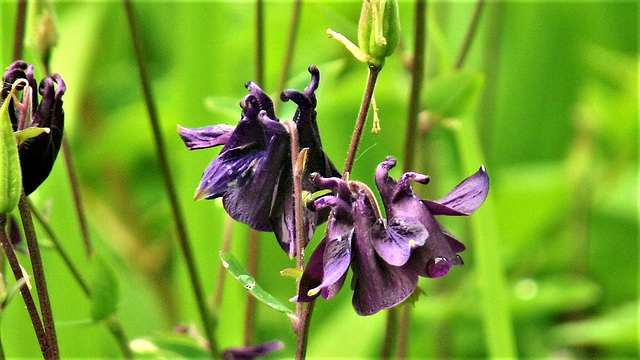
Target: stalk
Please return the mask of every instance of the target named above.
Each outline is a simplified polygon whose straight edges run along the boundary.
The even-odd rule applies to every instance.
[[[206,338],[210,345],[212,358],[217,357],[218,349],[214,334],[213,319],[206,305],[203,291],[200,282],[185,225],[170,171],[164,140],[161,132],[155,104],[151,91],[150,83],[136,24],[131,0],[123,0],[138,69],[141,84],[155,142],[156,151],[160,165],[165,186],[169,199],[176,228],[178,240],[187,268],[202,324],[205,331]]]

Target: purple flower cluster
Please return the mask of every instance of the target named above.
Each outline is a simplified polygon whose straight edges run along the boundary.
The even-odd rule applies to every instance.
[[[23,61],[15,61],[6,71],[3,77],[3,83],[1,101],[10,100],[9,115],[14,131],[22,131],[32,127],[43,128],[45,131],[35,137],[29,138],[19,145],[19,154],[24,190],[27,195],[33,192],[48,176],[51,171],[61,145],[63,135],[64,121],[63,103],[62,98],[66,90],[66,86],[60,75],[56,74],[46,77],[38,85],[34,76],[34,67]],[[13,84],[21,79],[24,83],[17,88],[23,91],[21,102],[16,95],[11,99],[7,99]],[[39,102],[38,92],[41,97]]]
[[[237,126],[217,125],[194,129],[178,127],[178,131],[189,150],[225,145],[205,170],[195,195],[195,200],[222,198],[225,209],[232,218],[260,231],[273,231],[282,248],[291,257],[295,256],[295,227],[292,173],[290,158],[290,137],[285,127],[276,116],[271,98],[256,83],[250,82],[246,84],[249,94],[241,101],[242,115]],[[313,65],[308,68],[311,75],[310,85],[303,92],[288,90],[281,94],[281,101],[293,101],[298,107],[293,120],[297,126],[300,148],[308,148],[307,163],[303,178],[308,179],[310,173],[316,172],[326,176],[341,176],[323,151],[316,120],[316,102],[315,92],[319,83],[319,70]],[[316,226],[327,219],[329,211],[315,212],[304,210],[304,226],[307,240],[313,235]],[[303,184],[303,190],[313,192],[320,190],[307,179]]]
[[[435,278],[446,275],[452,267],[464,264],[457,254],[465,250],[465,246],[435,219],[433,215],[449,215],[453,216],[470,215],[483,203],[488,193],[489,179],[484,167],[458,185],[444,198],[436,201],[422,200],[413,192],[410,184],[412,180],[424,184],[429,183],[429,177],[411,172],[406,173],[397,181],[389,176],[388,171],[396,165],[395,159],[388,157],[377,167],[375,180],[383,202],[387,218],[382,217],[374,196],[366,185],[356,182],[347,182],[339,178],[326,178],[316,174],[312,176],[314,183],[319,187],[332,190],[335,195],[322,197],[309,204],[312,209],[330,208],[332,215],[328,224],[326,235],[311,256],[301,280],[297,301],[310,301],[320,295],[327,300],[335,296],[344,284],[348,268],[352,267],[353,277],[351,286],[354,291],[353,306],[359,315],[369,315],[401,303],[415,291],[419,276]]]

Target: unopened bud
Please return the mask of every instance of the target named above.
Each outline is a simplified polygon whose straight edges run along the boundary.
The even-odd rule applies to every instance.
[[[395,50],[398,44],[400,28],[397,0],[365,0],[363,4],[359,25],[358,38],[359,47],[364,53],[368,55],[372,64],[380,66],[384,65],[384,59],[392,54]]]
[[[36,45],[44,63],[47,64],[49,60],[52,49],[57,45],[58,38],[54,20],[50,13],[47,9],[44,9],[42,14],[38,19],[36,31]]]

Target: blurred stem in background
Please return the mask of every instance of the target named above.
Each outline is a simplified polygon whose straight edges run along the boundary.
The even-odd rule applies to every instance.
[[[156,151],[161,169],[164,182],[169,198],[178,237],[178,241],[187,267],[192,287],[206,338],[210,345],[212,358],[217,358],[219,353],[214,333],[213,319],[206,305],[204,296],[188,237],[184,221],[171,175],[164,142],[160,128],[156,108],[151,91],[150,83],[136,25],[133,7],[131,0],[124,0],[124,6],[137,65],[145,101],[155,141]]]
[[[92,299],[91,290],[87,282],[82,276],[82,274],[74,263],[72,259],[63,247],[62,243],[54,232],[50,225],[33,204],[29,200],[29,205],[33,215],[43,228],[53,244],[55,249],[61,257],[64,263],[81,289],[88,299]],[[108,328],[114,337],[121,351],[124,358],[129,359],[134,359],[133,354],[129,346],[129,341],[118,317],[115,314],[110,317],[102,321]]]
[[[220,264],[216,285],[216,289],[214,293],[213,303],[213,307],[214,311],[218,311],[217,317],[219,317],[219,313],[222,303],[222,298],[224,287],[224,281],[226,277],[225,275],[226,271],[224,267]],[[223,235],[223,242],[222,246],[221,251],[225,252],[229,252],[230,247],[233,234],[233,226],[234,220],[225,212],[224,216],[225,220],[225,227]]]
[[[425,21],[425,16],[427,7],[426,0],[417,0],[415,8],[414,33],[414,53],[411,59],[409,68],[411,73],[411,85],[407,115],[407,123],[404,152],[403,173],[411,171],[413,167],[415,150],[415,137],[418,120],[418,115],[420,107],[421,91],[423,87],[425,47],[426,40]],[[389,359],[393,342],[392,338],[395,334],[390,331],[397,327],[393,323],[397,317],[395,313],[401,310],[400,322],[398,326],[397,341],[398,345],[397,354],[397,359],[404,359],[407,352],[407,343],[410,321],[410,317],[411,305],[397,307],[387,310],[387,324],[381,354],[381,359]]]
[[[277,95],[281,94],[285,87],[289,75],[290,67],[292,61],[294,50],[297,31],[301,10],[302,0],[294,0],[291,20],[289,28],[288,38],[286,46],[282,68],[276,92]],[[277,113],[279,102],[274,103],[274,109]]]

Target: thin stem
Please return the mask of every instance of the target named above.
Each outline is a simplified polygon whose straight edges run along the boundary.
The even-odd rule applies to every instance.
[[[256,3],[256,70],[256,82],[264,88],[264,23],[263,0],[257,0]]]
[[[423,77],[424,73],[424,52],[426,39],[425,32],[425,24],[426,0],[417,0],[415,11],[414,55],[412,58],[410,67],[412,80],[409,99],[407,125],[405,139],[403,172],[409,171],[413,166],[415,151],[415,137],[418,119],[418,115],[420,104]]]
[[[18,0],[16,14],[16,22],[14,39],[13,56],[13,60],[19,60],[22,56],[23,47],[24,41],[25,25],[26,9],[26,0]]]
[[[215,339],[212,317],[206,305],[204,295],[200,282],[184,222],[170,171],[163,137],[161,132],[155,104],[153,98],[147,70],[135,21],[133,8],[131,0],[124,0],[124,5],[141,83],[145,101],[154,137],[156,150],[166,190],[168,194],[180,246],[187,268],[198,309],[205,332],[206,338],[210,345],[212,357],[217,357],[218,349]]]
[[[484,5],[484,0],[478,0],[475,6],[469,26],[466,33],[461,47],[457,56],[456,60],[454,64],[454,69],[458,69],[462,67],[469,49],[473,41],[477,28],[478,21]]]
[[[55,325],[45,278],[44,269],[39,249],[39,246],[31,215],[30,209],[26,195],[23,190],[19,200],[18,206],[21,217],[33,270],[40,307],[42,314],[42,318],[45,331],[50,347],[50,356],[54,359],[58,359],[59,355]]]
[[[408,344],[409,330],[411,310],[411,306],[405,304],[400,310],[400,315],[398,335],[398,340],[397,359],[402,360],[406,359]]]
[[[387,310],[387,314],[385,330],[382,345],[380,359],[383,360],[387,360],[391,358],[391,354],[394,344],[395,336],[397,329],[397,308],[394,307]]]
[[[418,116],[420,107],[421,91],[423,87],[425,47],[426,39],[425,18],[427,5],[425,0],[417,0],[415,10],[415,17],[414,24],[415,28],[414,39],[414,54],[411,60],[410,70],[411,72],[411,87],[409,99],[407,124],[405,140],[403,172],[408,172],[414,166],[415,146],[415,135],[417,132]],[[404,306],[401,310],[400,322],[398,326],[397,343],[397,354],[398,359],[404,359],[407,349],[408,342],[406,338],[410,324],[410,310],[408,306]],[[395,321],[395,314],[388,312],[387,322]],[[386,332],[384,337],[393,335],[389,332]],[[388,323],[387,328],[392,327]]]
[[[345,165],[344,173],[351,172],[364,127],[374,91],[376,81],[381,68],[370,64],[369,67],[369,73],[368,80],[363,99],[352,138]]]
[[[59,253],[67,267],[85,295],[90,299],[91,297],[91,290],[85,279],[82,277],[81,273],[73,262],[71,258],[63,247],[61,242],[47,221],[43,217],[31,201],[29,199],[29,205],[33,215],[40,224],[53,244],[57,252]],[[110,319],[103,320],[113,335],[119,345],[124,357],[127,359],[133,359],[133,355],[129,346],[129,342],[125,334],[121,324],[115,315]]]
[[[4,351],[4,349],[1,337],[0,335],[0,360],[5,360],[6,358]],[[0,315],[1,313],[1,308],[0,310]]]
[[[62,142],[62,147],[67,173],[69,180],[73,197],[75,209],[87,257],[90,258],[93,253],[93,249],[90,238],[85,214],[82,203],[77,176],[73,166],[69,144],[67,138],[65,137]]]
[[[279,79],[278,86],[276,90],[276,94],[280,94],[284,89],[286,81],[288,77],[294,51],[295,43],[301,10],[302,0],[295,0],[293,6],[293,11],[289,28],[288,38],[282,67],[282,71]],[[276,102],[275,109],[277,112],[277,106],[280,102]]]
[[[219,309],[221,305],[226,271],[224,267],[220,266],[219,270],[216,284],[216,288],[213,302],[214,306],[214,309]],[[233,219],[227,214],[225,214],[225,227],[223,235],[223,240],[222,251],[227,252],[229,251],[232,237],[233,229]]]
[[[44,328],[34,301],[26,283],[20,289],[23,298],[39,343],[41,351],[44,357],[48,357],[51,352]],[[10,241],[5,233],[6,215],[4,214],[0,214],[0,242],[9,264],[15,277],[16,281],[20,281],[23,277],[22,270]]]
[[[302,312],[302,316],[299,323],[300,327],[296,349],[296,360],[304,360],[306,356],[308,335],[310,323],[310,318],[311,318],[315,303],[315,299],[307,304]]]
[[[247,297],[245,317],[244,345],[249,347],[252,343],[254,325],[255,323],[255,314],[256,310],[255,305],[255,298],[251,293],[247,293]],[[251,229],[249,239],[248,267],[248,272],[252,277],[257,277],[259,250],[259,233],[255,230]]]

